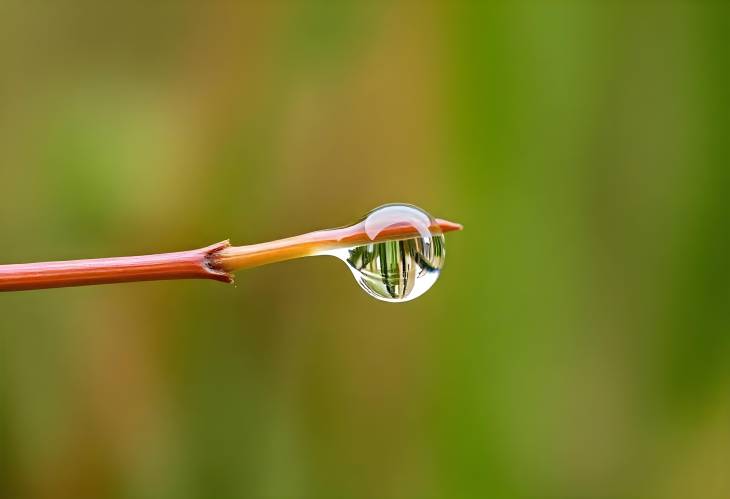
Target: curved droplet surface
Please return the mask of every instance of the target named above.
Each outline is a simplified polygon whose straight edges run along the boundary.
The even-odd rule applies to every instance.
[[[445,239],[436,221],[427,213],[416,206],[404,204],[392,204],[379,207],[372,211],[361,221],[365,232],[372,242],[338,250],[333,253],[348,265],[359,285],[370,295],[380,300],[392,302],[404,302],[417,298],[427,291],[437,280],[445,259]],[[395,232],[408,234],[394,239],[390,234]]]

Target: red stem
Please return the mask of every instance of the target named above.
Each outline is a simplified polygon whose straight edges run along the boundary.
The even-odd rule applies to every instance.
[[[140,256],[20,264],[0,265],[0,292],[140,281],[200,278],[232,283],[232,275],[228,272],[279,261],[315,254],[315,250],[343,245],[372,242],[362,222],[349,227],[319,231],[271,242],[232,248],[227,241],[196,250]],[[409,224],[393,224],[378,233],[378,241],[411,235],[414,229]],[[442,232],[461,230],[461,225],[438,219],[435,223]]]
[[[0,291],[13,291],[138,281],[200,278],[228,282],[232,281],[231,275],[226,272],[212,268],[210,260],[212,255],[220,250],[229,246],[227,241],[199,249],[172,253],[139,256],[22,264],[0,265]]]

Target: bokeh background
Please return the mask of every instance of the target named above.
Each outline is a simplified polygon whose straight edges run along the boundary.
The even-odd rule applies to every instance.
[[[730,497],[730,140],[729,3],[720,1],[506,2],[455,1],[47,2],[3,0],[0,6],[0,261],[10,263],[191,249],[229,238],[241,245],[348,223],[379,204],[401,200],[466,225],[465,231],[447,236],[448,263],[439,283],[426,296],[405,305],[382,304],[363,294],[341,262],[322,257],[241,272],[235,287],[205,281],[145,283],[0,295],[0,497],[7,498],[649,498]]]

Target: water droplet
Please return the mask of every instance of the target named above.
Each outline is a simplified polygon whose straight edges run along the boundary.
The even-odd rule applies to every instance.
[[[363,242],[349,247],[336,249],[327,253],[338,257],[348,265],[358,283],[367,293],[380,300],[391,302],[404,302],[417,298],[428,290],[437,280],[445,258],[445,242],[444,237],[436,221],[427,213],[416,206],[403,204],[388,204],[371,211],[359,224],[371,242]]]

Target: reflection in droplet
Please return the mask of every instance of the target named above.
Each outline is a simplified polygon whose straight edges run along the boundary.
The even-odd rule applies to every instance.
[[[360,286],[368,293],[378,299],[391,302],[402,302],[414,299],[426,292],[437,280],[445,258],[445,242],[444,237],[437,223],[429,214],[414,206],[402,204],[383,205],[369,213],[362,221],[366,233],[373,242],[334,250],[327,253],[338,257],[348,265]],[[387,235],[397,227],[397,233],[407,235],[396,238]]]

